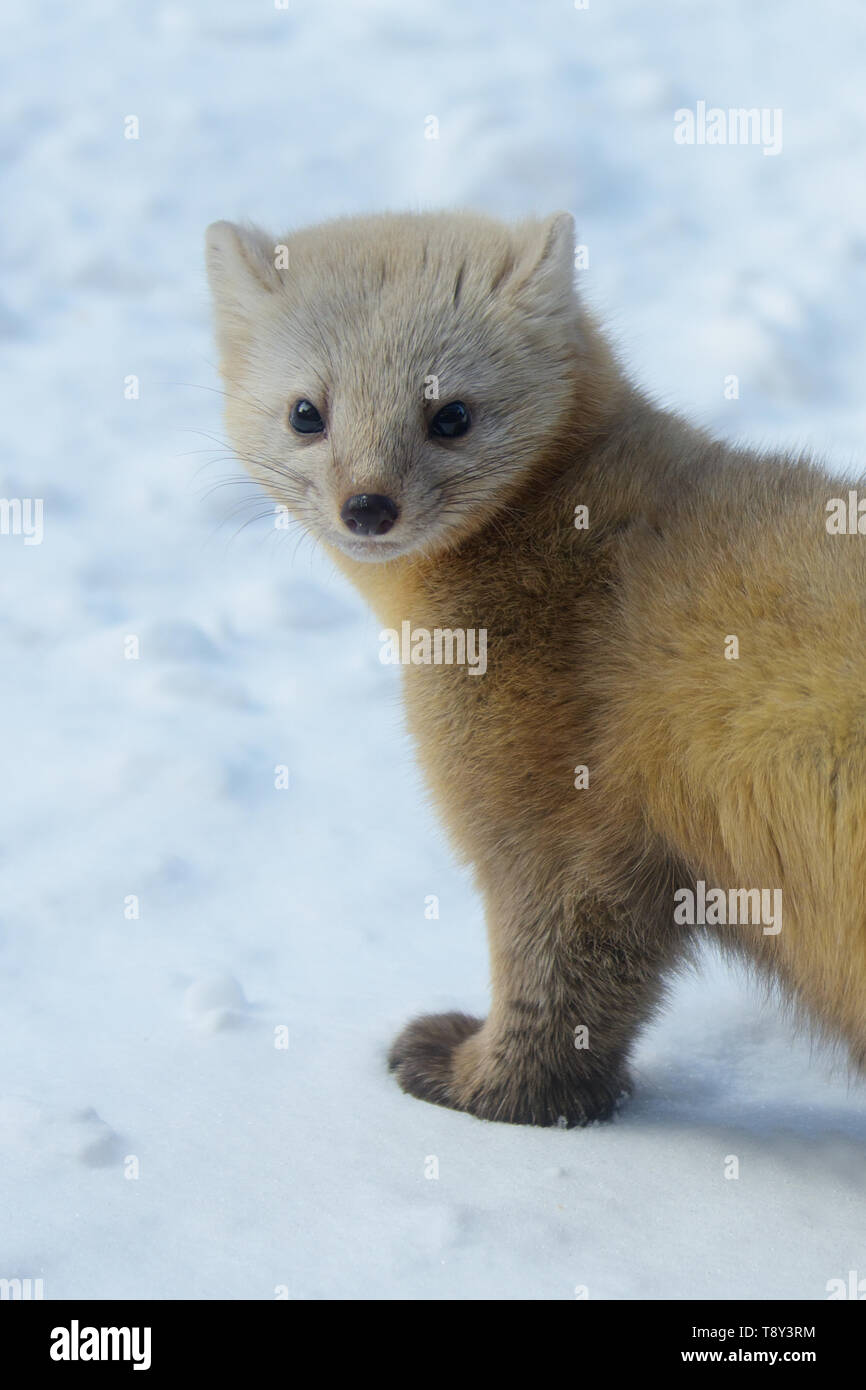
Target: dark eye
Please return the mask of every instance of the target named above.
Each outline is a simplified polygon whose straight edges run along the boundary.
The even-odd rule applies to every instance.
[[[310,434],[322,432],[324,428],[324,422],[319,412],[313,404],[307,399],[300,399],[292,405],[289,415],[289,423],[296,432],[302,434]]]
[[[431,435],[450,439],[458,437],[466,433],[470,427],[471,421],[468,409],[462,401],[454,401],[441,408],[430,423],[430,431]]]

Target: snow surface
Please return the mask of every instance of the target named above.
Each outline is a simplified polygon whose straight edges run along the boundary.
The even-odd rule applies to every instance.
[[[2,496],[45,498],[44,543],[2,535],[3,807],[0,823],[0,1277],[43,1278],[46,1297],[418,1298],[731,1297],[826,1297],[827,1280],[866,1273],[866,1094],[727,966],[684,980],[637,1050],[638,1095],[611,1126],[564,1132],[493,1126],[404,1097],[383,1065],[387,1043],[408,1016],[434,1008],[486,1009],[487,967],[481,906],[425,804],[401,722],[397,674],[379,664],[375,622],[318,551],[272,529],[253,490],[239,483],[224,440],[202,262],[202,229],[216,217],[251,217],[277,230],[344,212],[464,204],[507,216],[572,208],[591,255],[583,286],[647,387],[729,437],[815,447],[840,467],[864,455],[866,196],[864,185],[866,16],[859,3],[594,1],[582,12],[567,0],[316,0],[142,4],[6,0],[0,21],[4,177],[0,308]],[[696,103],[783,108],[784,151],[675,146],[672,112]],[[740,400],[723,399],[727,374],[740,376]],[[424,918],[426,895],[440,896],[440,920]],[[127,376],[140,378],[140,400],[123,398]],[[140,139],[124,139],[126,116],[139,116]],[[440,139],[423,138],[427,115],[439,117]],[[127,637],[139,638],[140,659],[124,659]]]

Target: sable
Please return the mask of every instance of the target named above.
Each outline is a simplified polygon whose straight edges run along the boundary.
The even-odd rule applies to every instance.
[[[486,1021],[455,1012],[412,1021],[394,1043],[389,1060],[402,1087],[415,1096],[492,1120],[579,1125],[610,1116],[629,1087],[628,1061],[637,1033],[663,1001],[666,980],[707,934],[755,963],[862,1067],[866,1043],[866,541],[828,531],[828,503],[849,487],[809,460],[735,450],[652,403],[627,378],[573,289],[574,227],[566,214],[509,227],[471,213],[348,218],[280,238],[218,222],[207,235],[229,435],[251,473],[321,541],[392,632],[486,631],[485,674],[477,680],[460,664],[413,662],[401,666],[408,722],[422,768],[458,854],[471,865],[486,907],[493,994]],[[675,908],[701,884],[722,892],[725,901],[784,904],[784,913],[737,912],[735,923],[695,925],[675,920]]]

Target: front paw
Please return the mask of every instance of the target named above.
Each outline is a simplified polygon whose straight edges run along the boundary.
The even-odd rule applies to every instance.
[[[404,1027],[389,1052],[389,1064],[403,1090],[420,1099],[488,1119],[507,1123],[545,1126],[576,1127],[611,1118],[620,1101],[630,1092],[629,1082],[621,1067],[587,1064],[588,1058],[557,1054],[547,1046],[543,1033],[518,1049],[513,1038],[498,1042],[487,1035],[487,1027],[478,1019],[457,1012],[423,1016]]]
[[[457,1012],[424,1015],[407,1024],[392,1044],[388,1058],[389,1069],[394,1071],[402,1089],[418,1098],[451,1108],[461,1109],[454,1092],[453,1059],[458,1046],[481,1029],[482,1020]]]

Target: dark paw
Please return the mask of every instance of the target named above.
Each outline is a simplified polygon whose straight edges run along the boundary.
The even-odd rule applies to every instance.
[[[609,1119],[630,1089],[620,1067],[588,1066],[587,1056],[551,1056],[542,1045],[516,1050],[513,1045],[490,1043],[481,1020],[457,1012],[438,1015],[426,1015],[405,1026],[389,1052],[389,1064],[403,1090],[420,1099],[487,1119],[506,1123],[543,1126],[578,1127]]]
[[[421,1099],[454,1108],[462,1108],[454,1097],[452,1064],[454,1051],[463,1042],[481,1029],[482,1020],[457,1012],[436,1015],[425,1015],[409,1023],[396,1038],[389,1052],[389,1068],[396,1072],[397,1080],[404,1091]]]
[[[484,1078],[462,1107],[481,1118],[507,1123],[545,1127],[576,1128],[611,1119],[631,1088],[622,1077],[589,1078],[564,1072],[548,1073],[524,1066],[510,1071],[495,1070]]]

